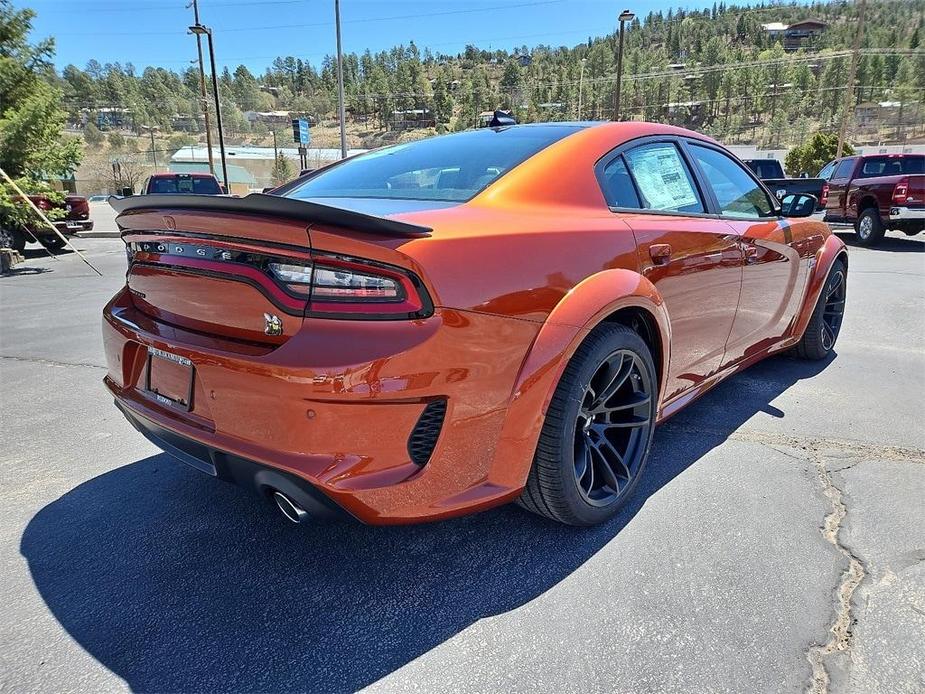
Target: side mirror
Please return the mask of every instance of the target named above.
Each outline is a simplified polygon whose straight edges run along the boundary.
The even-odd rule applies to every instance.
[[[781,200],[781,216],[798,218],[811,216],[815,212],[818,201],[815,196],[808,194],[803,194],[795,193],[784,196]]]
[[[129,197],[133,195],[133,188],[131,187],[123,187],[121,190],[121,196],[124,197]]]
[[[228,194],[228,188],[226,185],[222,184],[220,184],[220,188],[223,194]]]

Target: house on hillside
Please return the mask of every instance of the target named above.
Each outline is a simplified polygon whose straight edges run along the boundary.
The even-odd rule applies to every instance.
[[[826,30],[827,24],[817,19],[808,19],[788,25],[778,22],[774,22],[762,24],[763,29],[772,40],[781,40],[785,51],[790,52],[814,46],[818,37]]]
[[[273,111],[267,112],[247,111],[243,114],[251,125],[258,122],[270,125],[289,125],[291,121],[291,115],[289,111]]]
[[[393,111],[389,123],[389,130],[401,131],[418,128],[429,127],[436,127],[436,121],[433,112],[429,109],[425,108],[423,109],[410,109]]]

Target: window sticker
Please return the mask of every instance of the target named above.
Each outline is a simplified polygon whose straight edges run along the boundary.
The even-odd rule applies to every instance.
[[[634,177],[650,209],[672,210],[700,205],[699,197],[693,188],[679,154],[673,145],[656,145],[634,149],[627,154]]]

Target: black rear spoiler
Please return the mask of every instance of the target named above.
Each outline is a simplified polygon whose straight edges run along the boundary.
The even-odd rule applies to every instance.
[[[303,200],[255,193],[244,197],[168,194],[130,196],[122,198],[113,196],[108,199],[110,206],[120,214],[153,210],[189,210],[251,214],[281,217],[372,234],[413,238],[427,236],[432,232],[432,228]]]

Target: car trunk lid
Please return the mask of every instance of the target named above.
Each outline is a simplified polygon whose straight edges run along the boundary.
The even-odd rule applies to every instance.
[[[390,261],[402,255],[387,247],[397,239],[427,236],[429,229],[389,219],[324,205],[264,195],[230,198],[162,195],[109,200],[119,214],[117,220],[130,257],[127,285],[135,308],[154,319],[200,333],[270,345],[282,344],[299,330],[309,304],[308,290],[289,282],[274,268],[310,266],[314,260],[310,228],[329,241],[327,252],[383,257]]]

